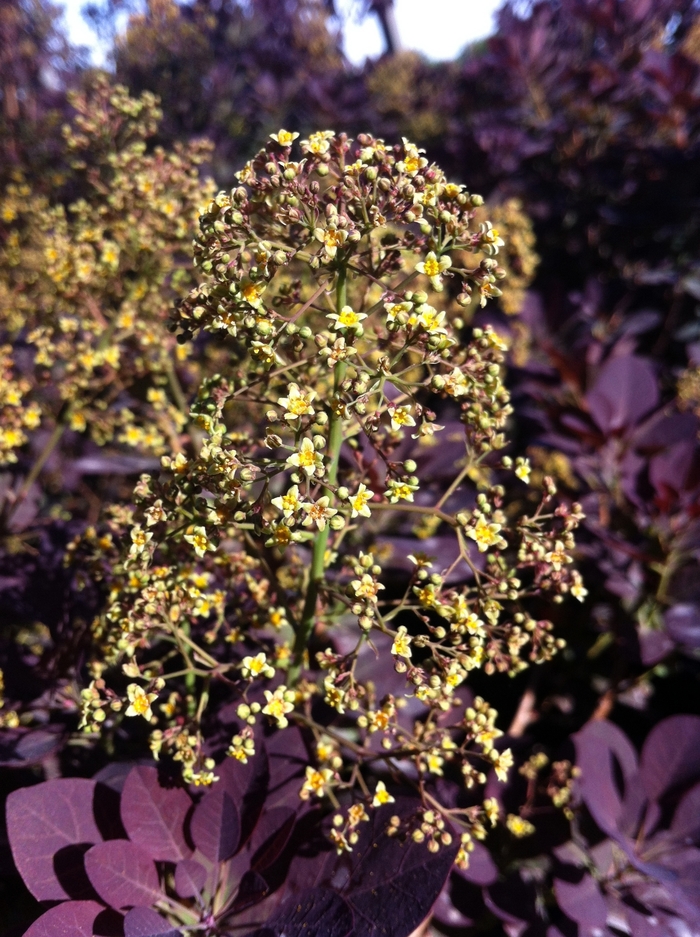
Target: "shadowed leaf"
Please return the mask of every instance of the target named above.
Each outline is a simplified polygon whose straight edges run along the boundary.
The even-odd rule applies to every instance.
[[[183,827],[192,802],[188,794],[180,788],[167,789],[160,786],[157,769],[138,765],[128,775],[122,792],[121,805],[122,821],[131,841],[139,846],[154,859],[175,862],[188,857],[191,852],[186,842]]]
[[[222,787],[218,786],[213,790],[207,792],[195,809],[191,819],[190,830],[194,843],[204,856],[214,862],[224,861],[234,854],[238,845],[240,836],[240,822],[237,808],[230,796]]]

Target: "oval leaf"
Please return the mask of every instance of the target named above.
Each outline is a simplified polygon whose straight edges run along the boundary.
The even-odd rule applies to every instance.
[[[152,859],[176,862],[189,856],[191,852],[185,839],[184,824],[192,803],[188,794],[180,788],[165,788],[160,785],[157,769],[149,766],[137,766],[129,774],[124,785],[121,801],[121,811],[122,821],[131,841],[141,847]]]
[[[77,778],[61,778],[14,791],[7,798],[7,821],[8,835],[15,864],[28,889],[37,900],[62,900],[70,897],[57,876],[54,864],[56,854],[70,846],[98,844],[102,839],[93,815],[94,781]]]
[[[178,863],[175,870],[175,887],[179,896],[183,898],[189,898],[198,896],[204,888],[206,881],[207,874],[205,868],[199,863],[191,859],[186,859]]]
[[[600,829],[614,837],[619,835],[618,824],[622,814],[622,797],[615,781],[613,762],[613,755],[620,765],[625,781],[629,782],[636,772],[637,764],[635,750],[623,732],[613,724],[604,720],[588,722],[573,738],[576,747],[578,767],[582,770],[578,783],[582,798]]]
[[[266,925],[262,933],[270,932],[278,937],[345,937],[350,937],[354,932],[353,915],[346,901],[330,889],[316,888],[291,897],[284,902],[280,909]],[[370,934],[363,928],[361,934]]]
[[[101,905],[94,901],[69,901],[52,908],[35,921],[25,933],[23,937],[93,937],[93,924],[97,916],[103,909]]]
[[[101,898],[110,906],[119,909],[141,905],[150,905],[163,897],[159,884],[157,872],[152,858],[138,846],[126,840],[114,840],[98,844],[88,851],[85,857],[85,867],[91,883]]]
[[[642,782],[648,797],[654,801],[671,789],[700,776],[700,716],[692,715],[675,715],[664,720],[652,729],[643,746],[640,764],[640,773]]]
[[[584,874],[581,880],[576,883],[559,880],[554,880],[554,889],[558,904],[565,914],[579,925],[588,933],[597,928],[600,932],[604,934],[608,911],[606,903],[592,875]]]
[[[135,907],[127,913],[124,920],[124,937],[180,937],[181,931],[173,926],[152,909],[145,907]]]
[[[658,383],[654,369],[650,362],[634,355],[609,358],[601,369],[594,385],[587,395],[587,400],[590,414],[604,433],[619,431],[635,424],[647,413],[657,405],[659,400],[659,392]]]
[[[237,808],[230,796],[220,785],[205,795],[195,809],[192,817],[190,830],[194,843],[204,856],[214,862],[224,861],[234,854],[240,838],[240,822]]]

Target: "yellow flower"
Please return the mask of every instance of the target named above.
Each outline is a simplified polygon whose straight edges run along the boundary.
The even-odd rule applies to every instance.
[[[298,486],[294,485],[285,494],[272,499],[271,504],[276,507],[282,512],[284,517],[288,518],[294,514],[300,509],[301,505]]]
[[[419,485],[413,485],[408,483],[390,479],[387,494],[390,503],[395,504],[401,499],[411,502],[414,500],[413,493],[418,490]]]
[[[399,628],[395,636],[391,649],[391,654],[411,660],[412,653],[410,645],[412,639],[407,633],[406,627],[402,625]]]
[[[535,832],[535,828],[533,824],[527,820],[519,816],[512,814],[508,814],[506,821],[506,825],[510,832],[517,838],[522,838],[530,835]]]
[[[325,529],[327,520],[339,512],[335,509],[329,507],[329,496],[323,496],[315,502],[306,502],[301,505],[302,509],[307,512],[307,516],[302,522],[302,526],[309,526],[315,522],[320,531]]]
[[[315,398],[316,394],[315,390],[309,390],[301,391],[299,386],[293,382],[288,385],[288,397],[279,398],[278,402],[285,410],[284,419],[290,421],[294,421],[305,415],[313,416],[315,412],[310,402]]]
[[[555,571],[560,571],[564,565],[572,562],[572,559],[566,554],[563,543],[561,541],[557,541],[554,546],[554,550],[545,554],[545,560],[552,566]]]
[[[432,251],[427,254],[425,261],[416,264],[415,270],[423,274],[428,277],[434,289],[439,292],[443,290],[442,275],[451,265],[451,258],[446,255],[438,259],[436,253]]]
[[[314,231],[314,237],[323,244],[326,257],[331,260],[335,258],[338,248],[342,246],[347,238],[347,232],[332,225],[327,228],[316,228]]]
[[[330,146],[329,142],[335,135],[334,131],[318,131],[310,135],[308,139],[300,141],[302,150],[310,152],[315,155],[323,155],[329,150]]]
[[[359,515],[366,517],[371,517],[371,512],[368,503],[374,495],[374,492],[368,489],[364,483],[360,483],[357,492],[348,499],[351,507],[351,517],[355,517]]]
[[[142,553],[148,543],[153,537],[152,533],[144,531],[139,525],[131,529],[130,535],[132,542],[130,549],[130,555],[134,556]]]
[[[326,768],[316,769],[311,766],[307,766],[305,772],[306,776],[302,787],[299,793],[299,797],[303,800],[308,800],[312,794],[320,798],[324,796],[326,787],[333,777],[333,770]]]
[[[287,691],[286,685],[281,685],[273,693],[268,690],[264,691],[267,702],[261,711],[265,714],[276,720],[278,728],[284,728],[288,725],[287,714],[293,711],[294,705],[285,698]]]
[[[151,708],[151,703],[157,699],[157,693],[146,693],[142,688],[135,684],[129,684],[127,687],[127,694],[130,704],[126,710],[125,715],[130,717],[135,716],[141,716],[149,722],[153,715]]]
[[[308,476],[312,476],[316,470],[323,468],[323,456],[316,450],[312,441],[308,438],[304,438],[298,451],[289,456],[286,461],[287,465],[299,468]]]
[[[251,306],[256,309],[262,305],[262,295],[266,288],[266,283],[258,283],[248,280],[242,281],[240,293],[243,299]]]
[[[352,829],[359,825],[359,823],[369,821],[369,816],[362,804],[353,804],[348,811],[348,826]]]
[[[362,320],[367,318],[367,314],[355,312],[351,307],[346,305],[341,310],[340,314],[327,314],[328,319],[336,320],[333,328],[336,330],[343,328],[349,329],[354,331],[358,329]]]
[[[529,459],[523,458],[518,458],[516,461],[516,465],[514,473],[519,479],[526,483],[529,483],[531,470]]]
[[[276,142],[281,146],[290,146],[299,136],[299,132],[290,132],[284,129],[280,129],[277,133],[270,134],[270,138]]]
[[[576,571],[572,574],[573,578],[573,583],[570,588],[571,595],[573,595],[578,601],[583,602],[585,597],[588,593],[588,591],[584,586],[580,574]]]
[[[375,793],[372,802],[372,806],[376,807],[395,802],[395,798],[392,797],[386,789],[384,781],[378,781],[375,789]]]
[[[244,657],[241,664],[241,672],[244,677],[252,679],[259,677],[273,678],[275,672],[274,668],[268,663],[265,652],[260,652],[255,657],[249,656]]]
[[[419,310],[420,314],[418,318],[418,323],[424,330],[430,334],[442,334],[446,333],[446,329],[442,325],[446,315],[444,311],[439,312],[433,307],[427,304],[423,304]]]
[[[467,531],[467,535],[475,541],[480,552],[484,552],[490,548],[500,543],[502,538],[498,535],[501,529],[501,524],[491,523],[483,516],[479,516],[475,526]]]
[[[419,148],[404,137],[402,139],[404,147],[405,158],[396,165],[398,170],[404,172],[410,176],[414,176],[428,164],[428,160],[420,155],[424,150]]]
[[[185,535],[184,539],[194,547],[195,552],[199,557],[203,557],[207,551],[213,551],[217,549],[209,540],[205,528],[201,526],[195,526],[192,530],[192,532]]]
[[[496,797],[486,798],[483,805],[486,816],[492,827],[495,827],[500,815],[500,806]]]
[[[357,597],[372,599],[376,598],[377,592],[385,588],[383,585],[375,581],[371,575],[364,573],[361,579],[354,580],[349,584]]]
[[[514,760],[510,749],[506,749],[500,753],[494,761],[494,766],[495,772],[499,780],[503,782],[507,780],[509,770],[514,763]]]
[[[403,406],[395,407],[390,410],[391,426],[393,430],[398,431],[402,427],[407,426],[411,427],[416,425],[415,420],[411,414],[411,409],[409,405],[405,405]]]

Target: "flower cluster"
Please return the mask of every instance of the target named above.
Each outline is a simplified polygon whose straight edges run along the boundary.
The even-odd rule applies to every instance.
[[[187,413],[178,375],[185,372],[186,348],[178,356],[167,323],[173,299],[192,283],[192,274],[182,260],[191,240],[199,207],[211,194],[211,184],[200,180],[200,168],[211,149],[205,142],[148,152],[146,138],[153,135],[161,115],[151,94],[132,99],[123,87],[110,85],[105,77],[96,77],[87,91],[71,95],[74,118],[63,129],[66,170],[53,176],[50,185],[34,189],[19,174],[0,196],[0,311],[3,339],[13,343],[15,361],[3,348],[2,359],[0,462],[13,462],[35,429],[56,431],[48,435],[53,447],[66,430],[90,437],[100,445],[113,442],[156,454],[179,448]]]
[[[366,135],[355,142],[326,130],[296,143],[297,135],[281,129],[239,175],[240,187],[212,199],[201,218],[194,259],[205,277],[178,309],[175,324],[185,342],[201,331],[218,334],[231,355],[225,370],[204,380],[186,418],[197,434],[188,450],[162,456],[162,472],[141,477],[132,508],[114,509],[103,533],[92,531],[73,546],[76,555],[91,554],[92,571],[110,583],[109,606],[95,624],[95,675],[120,664],[144,680],[159,679],[182,687],[164,704],[152,740],[153,750],[174,750],[192,779],[204,784],[215,776],[200,741],[212,680],[222,681],[240,696],[237,715],[244,727],[232,740],[229,756],[245,762],[260,722],[282,730],[293,722],[316,734],[319,766],[308,765],[300,798],[364,796],[334,823],[332,837],[339,850],[351,848],[365,811],[394,799],[381,778],[370,795],[365,775],[378,759],[392,772],[409,762],[424,787],[454,769],[468,788],[485,782],[488,770],[504,781],[513,762],[509,748],[498,748],[497,712],[482,699],[466,701],[463,690],[471,670],[516,674],[530,663],[547,661],[564,641],[553,637],[551,624],[530,614],[530,600],[581,593],[581,579],[572,568],[573,532],[583,515],[578,507],[554,506],[555,485],[547,478],[533,514],[512,518],[500,478],[520,486],[529,480],[530,462],[505,456],[506,424],[512,410],[502,376],[507,342],[489,325],[475,327],[466,341],[449,296],[461,309],[498,295],[500,235],[489,222],[474,219],[483,200],[452,183],[407,140],[393,147]],[[431,799],[413,835],[428,840],[431,851],[452,840],[448,825],[457,824],[466,837],[483,826],[481,812],[452,811]],[[451,481],[439,496],[418,467],[450,423]],[[407,534],[416,543],[403,597],[390,594],[383,569],[393,556],[392,542]],[[447,562],[420,551],[421,525],[450,546]],[[142,715],[151,715],[151,691],[138,685],[121,703]],[[373,655],[395,682],[387,693],[362,673]],[[310,702],[320,694],[333,718],[318,722]]]

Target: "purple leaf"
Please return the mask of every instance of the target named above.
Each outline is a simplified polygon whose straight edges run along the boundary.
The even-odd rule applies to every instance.
[[[458,875],[466,880],[475,884],[484,886],[494,883],[498,877],[498,870],[487,848],[480,843],[474,842],[474,847],[473,851],[469,853],[469,865],[465,870],[455,868],[454,872]]]
[[[664,616],[664,622],[667,634],[676,642],[690,648],[700,648],[700,606],[689,603],[675,605],[667,610]]]
[[[54,907],[47,911],[28,928],[23,937],[93,937],[93,924],[97,916],[103,909],[101,905],[94,901],[69,901]]]
[[[152,858],[138,846],[126,840],[114,840],[98,844],[88,851],[85,857],[85,866],[92,885],[104,902],[117,909],[140,905],[150,905],[163,897],[159,884],[157,872]]]
[[[616,838],[619,834],[618,823],[622,813],[622,798],[614,777],[613,755],[621,768],[626,783],[636,774],[637,764],[635,750],[623,732],[613,724],[605,720],[588,722],[573,738],[577,753],[577,763],[581,770],[578,786],[582,797],[591,814],[601,830]]]
[[[61,732],[44,729],[27,730],[22,728],[18,730],[4,730],[0,735],[0,764],[4,767],[26,767],[39,763],[48,756],[60,748],[62,741]]]
[[[648,797],[653,800],[657,799],[670,789],[700,776],[700,716],[692,715],[675,715],[664,720],[652,729],[643,746],[640,764],[640,772],[643,785]]]
[[[290,808],[278,807],[264,813],[256,829],[252,845],[256,847],[256,841],[262,843],[257,847],[251,862],[251,868],[259,872],[269,867],[277,859],[284,849],[294,828],[296,820],[296,812]]]
[[[206,793],[195,809],[191,820],[190,829],[193,841],[202,854],[213,862],[225,861],[235,853],[240,837],[240,822],[237,808],[230,796],[219,784],[215,789]]]
[[[195,897],[203,891],[205,885],[207,874],[205,868],[199,863],[189,858],[178,863],[175,870],[175,888],[179,896],[185,898]]]
[[[386,831],[390,817],[394,814],[411,814],[416,806],[411,802],[401,803],[398,799],[395,804],[373,811],[370,822],[363,824],[359,840],[351,861],[354,867],[349,880],[342,890],[342,894],[352,909],[358,932],[367,937],[402,937],[409,934],[424,920],[437,898],[449,874],[458,850],[458,838],[453,836],[453,845],[441,847],[436,854],[430,853],[424,843],[416,843],[409,837],[387,836]]]
[[[587,395],[587,400],[590,414],[603,432],[608,433],[615,432],[634,425],[648,412],[658,405],[659,397],[658,381],[653,367],[648,361],[634,355],[627,355],[608,359],[601,369],[594,385]]]
[[[279,937],[346,937],[356,934],[370,934],[363,925],[360,930],[353,929],[353,915],[346,901],[335,892],[328,889],[316,888],[291,897],[285,901],[277,913],[267,923],[262,933],[269,932]],[[257,935],[248,935],[248,937],[257,937]]]
[[[173,926],[152,909],[145,907],[135,907],[126,914],[124,921],[124,937],[179,937],[181,931]]]
[[[581,880],[575,883],[558,879],[554,881],[554,889],[558,904],[565,914],[579,925],[582,934],[590,933],[596,929],[604,933],[607,917],[607,905],[593,877],[585,873]]]
[[[37,900],[61,900],[71,897],[60,882],[54,866],[55,855],[61,850],[81,844],[90,845],[103,840],[93,817],[94,782],[86,779],[65,779],[53,780],[12,792],[7,799],[7,819],[8,835],[15,864],[28,889]]]
[[[192,802],[188,794],[180,788],[163,788],[159,782],[157,769],[145,766],[137,766],[128,775],[122,792],[121,805],[122,821],[131,841],[141,847],[152,859],[176,862],[189,856],[191,852],[186,842],[183,827]]]
[[[227,759],[219,766],[220,783],[236,806],[240,820],[240,832],[239,847],[245,844],[252,833],[265,803],[268,790],[270,773],[266,747],[256,745],[256,754],[244,765],[232,758]]]
[[[700,842],[700,782],[689,790],[680,801],[674,814],[670,830],[685,844],[696,843]]]

